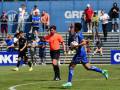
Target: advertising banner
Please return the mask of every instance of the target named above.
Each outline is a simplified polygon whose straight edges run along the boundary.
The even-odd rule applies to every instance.
[[[111,50],[111,64],[120,64],[120,50]]]
[[[18,58],[18,52],[0,52],[0,66],[7,66],[12,65],[16,65]]]

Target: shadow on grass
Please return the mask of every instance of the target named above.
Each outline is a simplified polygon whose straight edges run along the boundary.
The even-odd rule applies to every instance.
[[[30,79],[28,80],[23,80],[26,81],[33,81],[31,82],[38,81],[36,82],[44,81],[49,82],[50,81],[50,82],[54,80],[47,80],[41,79],[42,80],[36,79],[32,80],[34,79]]]
[[[61,86],[53,86],[55,87],[52,86],[50,87],[44,87],[42,88],[47,88],[51,90],[65,90],[63,89],[68,90],[69,89],[70,90],[72,88],[65,88]]]

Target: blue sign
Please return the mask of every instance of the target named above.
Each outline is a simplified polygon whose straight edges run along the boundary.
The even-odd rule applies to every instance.
[[[18,58],[18,52],[0,52],[0,66],[7,66],[12,65],[16,65]]]
[[[50,24],[53,24],[57,26],[57,31],[60,32],[64,32],[68,31],[69,24],[75,22],[81,22],[81,17],[82,19],[83,12],[85,9],[87,4],[89,3],[93,9],[93,10],[98,12],[98,14],[100,14],[100,10],[103,9],[104,9],[106,13],[109,13],[110,10],[113,5],[113,2],[115,1],[120,7],[120,0],[43,0],[39,0],[39,2],[36,0],[31,1],[27,0],[24,2],[26,0],[20,2],[7,2],[3,0],[3,3],[0,3],[1,8],[0,9],[0,15],[4,10],[7,11],[9,22],[10,20],[9,26],[9,30],[12,30],[14,32],[16,31],[16,27],[17,27],[16,23],[12,23],[12,21],[17,22],[16,15],[18,14],[18,10],[21,5],[21,4],[25,3],[27,7],[26,8],[26,22],[30,22],[31,20],[31,18],[28,18],[30,14],[32,9],[33,9],[34,5],[37,5],[41,13],[44,10],[48,12],[50,16]],[[30,24],[28,23],[26,24],[25,25],[25,32],[28,32],[30,29]],[[83,27],[83,31],[87,31],[86,28],[85,22],[84,20],[82,21]],[[101,28],[101,24],[100,22],[99,28],[100,32],[102,30]],[[40,31],[44,31],[42,30],[42,25],[40,25],[40,30]],[[106,6],[106,3],[110,3],[108,4]],[[111,25],[108,26],[111,28]],[[112,29],[107,29],[110,30]],[[12,27],[14,28],[11,28]]]
[[[111,64],[120,64],[120,50],[111,50]]]

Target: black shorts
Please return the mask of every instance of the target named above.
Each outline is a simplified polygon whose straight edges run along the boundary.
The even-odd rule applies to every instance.
[[[24,51],[20,52],[19,51],[18,57],[19,59],[19,57],[23,59],[27,57],[26,52]]]
[[[39,27],[33,27],[32,32],[39,31]]]
[[[50,53],[51,59],[55,59],[58,60],[60,56],[60,50],[51,50]]]

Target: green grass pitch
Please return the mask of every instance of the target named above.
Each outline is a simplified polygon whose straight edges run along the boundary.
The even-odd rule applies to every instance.
[[[40,65],[41,66],[33,66],[34,70],[31,72],[28,71],[29,68],[27,66],[21,67],[19,71],[12,71],[11,69],[15,67],[13,66],[1,66],[0,69],[0,90],[120,90],[120,65],[96,65],[99,67],[103,69],[105,69],[109,70],[109,78],[107,81],[101,74],[91,71],[87,71],[80,65],[78,65],[75,69],[73,80],[73,85],[71,88],[67,89],[62,88],[61,85],[66,82],[68,74],[68,65],[61,65],[60,68],[61,72],[61,76],[62,80],[58,81],[53,81],[53,70],[52,65],[48,65],[44,66]]]

